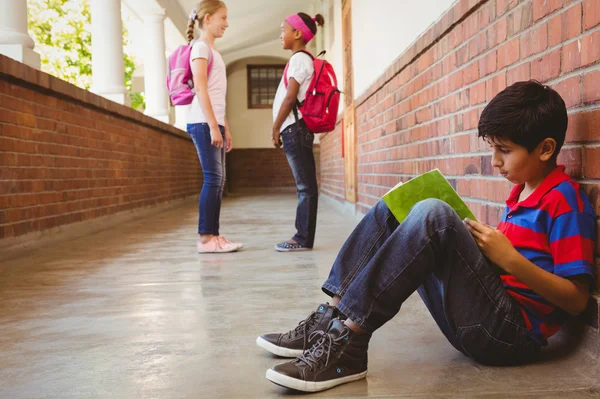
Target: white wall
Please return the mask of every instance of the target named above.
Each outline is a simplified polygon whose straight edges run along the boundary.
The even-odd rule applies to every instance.
[[[453,4],[456,0],[352,0],[353,46],[353,58],[355,78],[354,96],[358,97],[366,91],[370,86],[411,44]]]
[[[229,65],[227,70],[228,78],[227,105],[227,118],[232,134],[234,148],[272,148],[271,134],[273,121],[272,113],[272,109],[249,109],[247,99],[248,95],[247,88],[247,65],[252,64],[285,64],[288,60],[269,57],[254,57],[241,60]]]
[[[360,97],[410,45],[449,9],[456,0],[352,0],[354,91],[355,98]],[[326,17],[326,23],[333,21],[335,25],[333,30],[335,36],[332,41],[328,35],[330,31],[325,27],[325,44],[328,54],[327,59],[333,65],[340,81],[342,80],[343,56],[342,51],[341,0],[319,0],[318,9]],[[334,14],[332,19],[328,17],[331,4],[333,4]]]

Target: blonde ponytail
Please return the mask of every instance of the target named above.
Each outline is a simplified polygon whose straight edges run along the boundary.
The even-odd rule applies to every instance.
[[[195,22],[198,21],[201,29],[206,15],[213,15],[222,8],[226,7],[225,2],[218,0],[202,0],[195,8],[191,13],[188,25],[187,31],[187,35],[188,45],[194,38],[194,32]]]

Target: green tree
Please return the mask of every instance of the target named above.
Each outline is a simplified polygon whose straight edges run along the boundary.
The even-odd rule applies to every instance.
[[[29,33],[36,43],[36,50],[41,54],[41,70],[84,89],[89,89],[92,83],[91,34],[91,17],[89,0],[28,0],[28,11]],[[143,107],[143,95],[139,93],[131,93],[132,85],[132,76],[135,70],[135,61],[132,55],[126,52],[124,56],[124,64],[125,70],[124,83],[132,98],[132,104],[133,108]],[[128,34],[125,28],[123,34],[124,45],[128,40]]]

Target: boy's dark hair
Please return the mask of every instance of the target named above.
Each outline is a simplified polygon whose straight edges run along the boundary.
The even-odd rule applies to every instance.
[[[526,148],[530,154],[545,138],[551,138],[555,140],[557,145],[554,157],[558,155],[564,142],[568,123],[567,111],[564,101],[556,91],[536,81],[532,80],[524,82],[517,82],[497,94],[484,109],[480,118],[478,128],[478,134],[482,139],[491,138],[506,139]]]
[[[314,35],[315,34],[317,33],[317,23],[320,27],[324,26],[324,18],[320,13],[315,16],[316,20],[316,24],[315,22],[312,17],[311,17],[307,14],[302,12],[298,13],[298,14],[308,27]]]

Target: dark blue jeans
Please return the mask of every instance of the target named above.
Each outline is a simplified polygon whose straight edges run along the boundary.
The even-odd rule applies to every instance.
[[[225,163],[226,151],[225,146],[219,149],[211,144],[210,127],[205,123],[200,123],[196,124],[187,124],[187,132],[191,137],[197,150],[203,173],[203,186],[200,194],[199,203],[199,213],[198,234],[208,234],[219,235],[219,223],[222,197],[224,189],[226,177],[226,167]],[[224,142],[225,140],[225,130],[223,126],[219,126]]]
[[[317,217],[318,201],[318,191],[315,161],[313,151],[314,134],[308,130],[303,120],[301,120],[296,123],[286,128],[281,134],[283,144],[285,153],[296,183],[299,201],[297,209],[295,226],[297,231],[293,238],[296,242],[305,247],[312,248],[314,244]]]
[[[337,295],[343,297],[337,307],[340,311],[367,331],[373,332],[393,317],[400,309],[403,302],[416,290],[419,294],[444,335],[455,348],[478,362],[498,365],[519,364],[534,359],[540,347],[529,335],[518,302],[508,294],[490,262],[483,255],[458,215],[444,202],[431,199],[416,204],[403,223],[399,224],[383,201],[379,201],[361,221],[343,246],[322,289],[330,296]]]

